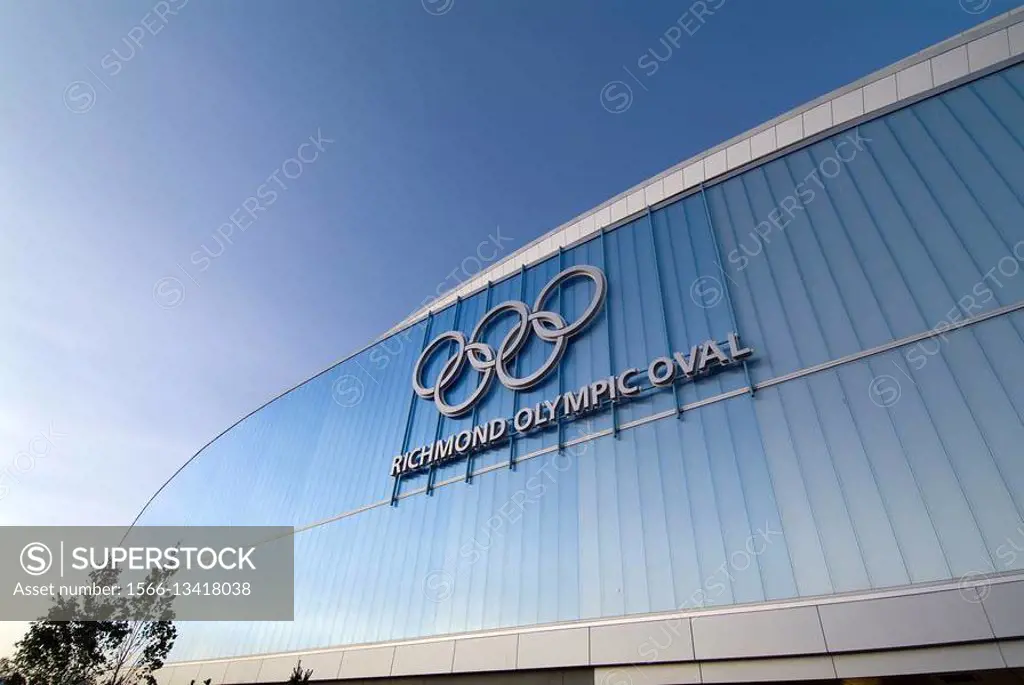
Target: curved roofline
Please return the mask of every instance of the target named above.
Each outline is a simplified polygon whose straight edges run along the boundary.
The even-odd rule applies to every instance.
[[[772,119],[660,173],[546,233],[423,308],[417,310],[388,331],[324,369],[259,405],[212,438],[191,456],[153,493],[130,524],[129,532],[168,485],[207,448],[244,421],[276,401],[390,337],[416,325],[454,303],[551,256],[560,249],[586,241],[629,222],[651,208],[674,202],[703,188],[708,181],[719,182],[789,152],[916,102],[1002,69],[1024,59],[1024,5],[996,17]]]

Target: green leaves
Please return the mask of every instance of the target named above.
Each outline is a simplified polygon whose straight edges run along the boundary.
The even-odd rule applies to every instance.
[[[28,632],[17,644],[14,659],[8,663],[11,672],[21,676],[28,685],[155,685],[154,672],[161,668],[176,639],[177,631],[173,624],[173,595],[162,595],[56,597],[46,617],[32,623]],[[118,582],[120,569],[102,569],[89,574],[93,584],[110,586]],[[172,571],[153,570],[147,576],[145,582],[156,585],[170,578]],[[13,683],[17,682],[0,670],[0,677]],[[83,620],[85,616],[102,620]]]
[[[313,672],[312,669],[307,669],[303,670],[301,666],[301,658],[297,663],[288,681],[287,680],[288,685],[301,685],[309,682]]]

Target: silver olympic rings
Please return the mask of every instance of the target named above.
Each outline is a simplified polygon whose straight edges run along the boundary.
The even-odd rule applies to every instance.
[[[412,387],[419,397],[433,401],[443,415],[453,418],[465,414],[487,391],[495,376],[503,386],[515,391],[527,390],[535,385],[557,365],[566,350],[569,339],[582,331],[599,313],[607,293],[607,283],[604,273],[597,267],[582,265],[568,268],[556,275],[538,294],[532,309],[521,301],[511,300],[497,305],[484,314],[471,333],[469,340],[459,331],[448,331],[434,338],[424,349],[413,368]],[[566,282],[579,277],[589,278],[595,285],[595,293],[585,311],[575,322],[568,324],[560,314],[542,309],[550,295]],[[525,377],[519,378],[509,371],[508,365],[526,345],[531,329],[541,339],[555,344],[549,357],[537,370]],[[447,402],[445,394],[456,382],[467,362],[482,376],[477,386],[463,401],[453,405]],[[519,321],[503,339],[497,351],[483,341],[483,335],[492,322],[509,312],[517,314]],[[422,377],[426,364],[438,349],[450,343],[455,343],[455,351],[444,364],[433,387],[424,387]]]

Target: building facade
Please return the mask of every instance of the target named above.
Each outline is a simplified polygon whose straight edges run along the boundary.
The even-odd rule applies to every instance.
[[[1024,64],[1024,12],[999,17],[689,160],[548,234],[400,325],[383,338],[249,415],[202,450],[146,505],[141,525],[295,525],[296,595],[293,623],[185,623],[162,682],[283,682],[299,657],[321,680],[424,678],[428,681],[509,682],[667,683],[834,679],[1024,667],[1024,523]]]

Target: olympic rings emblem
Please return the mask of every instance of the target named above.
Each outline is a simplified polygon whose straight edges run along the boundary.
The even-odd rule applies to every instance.
[[[569,339],[581,332],[599,313],[607,294],[607,283],[604,273],[596,267],[581,265],[563,270],[544,286],[536,298],[532,310],[522,301],[510,300],[493,307],[479,320],[468,340],[460,331],[448,331],[434,338],[424,349],[414,367],[412,386],[418,396],[433,401],[442,414],[449,417],[458,417],[468,412],[477,401],[485,395],[496,375],[501,384],[514,391],[526,390],[534,386],[556,367],[566,350]],[[542,309],[550,295],[566,282],[579,277],[589,278],[595,285],[595,292],[587,308],[575,322],[568,324],[560,314]],[[526,345],[531,329],[540,339],[555,344],[549,357],[536,371],[522,378],[514,376],[507,366]],[[482,376],[476,388],[463,401],[450,405],[444,395],[455,383],[467,363]],[[520,321],[504,337],[497,351],[483,341],[483,335],[493,322],[507,313],[515,313]],[[454,342],[455,352],[444,364],[433,387],[424,387],[422,377],[426,364],[438,350]]]

